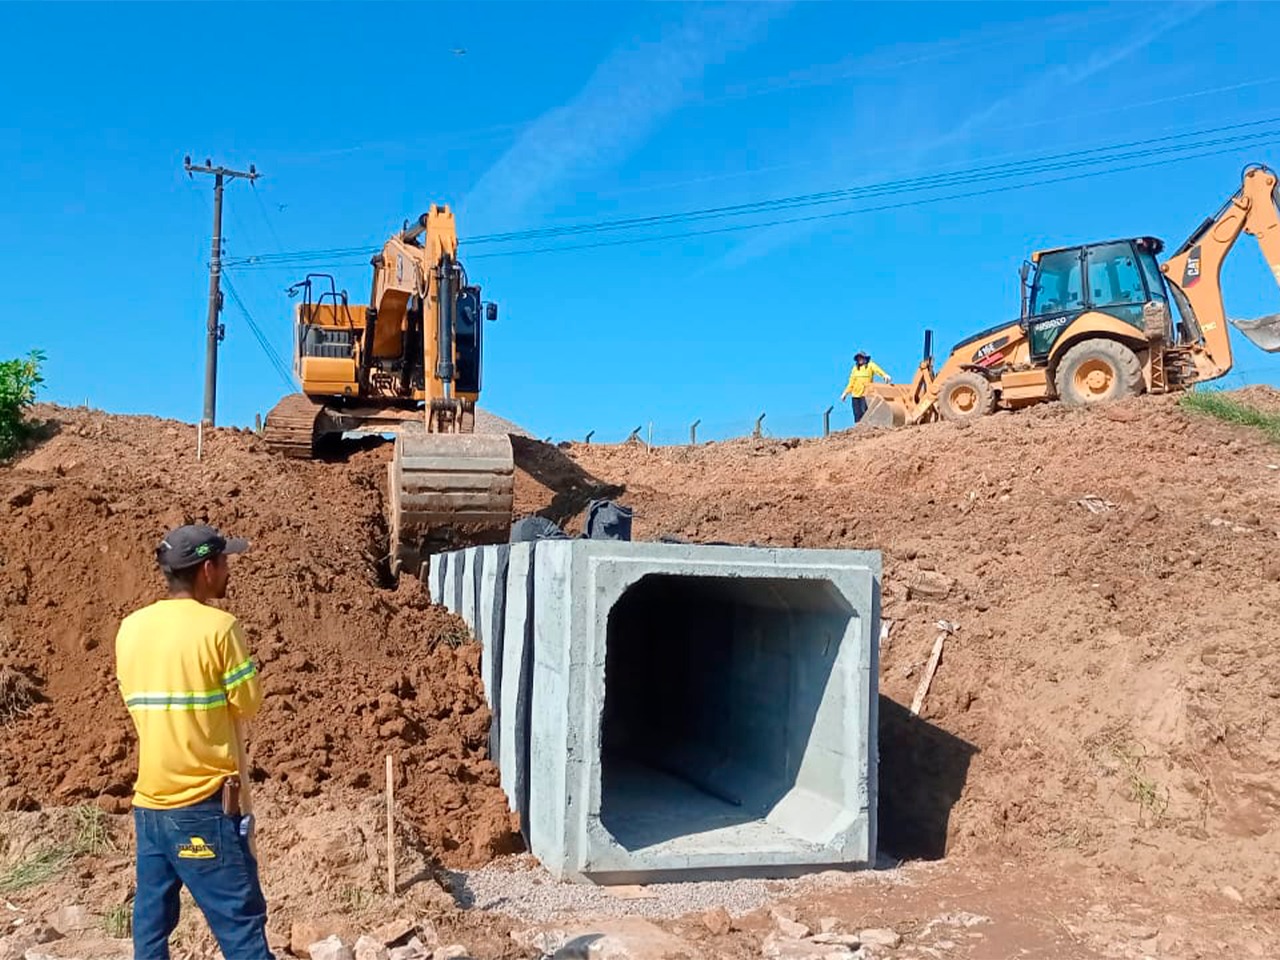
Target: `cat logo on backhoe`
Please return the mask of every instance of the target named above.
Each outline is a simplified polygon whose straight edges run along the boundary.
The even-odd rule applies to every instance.
[[[216,851],[209,846],[203,838],[196,836],[192,836],[189,843],[178,844],[178,858],[199,859],[216,859]]]

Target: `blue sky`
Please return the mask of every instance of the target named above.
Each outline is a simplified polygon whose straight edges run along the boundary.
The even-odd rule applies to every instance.
[[[201,410],[211,182],[181,173],[183,155],[263,172],[255,187],[239,181],[226,189],[227,257],[377,245],[403,221],[439,201],[455,206],[462,236],[673,213],[899,180],[1280,117],[1280,70],[1256,55],[1255,37],[1280,33],[1280,4],[841,3],[749,4],[61,4],[0,6],[4,35],[27,38],[0,60],[0,86],[10,92],[0,124],[0,278],[8,300],[0,357],[45,349],[48,400],[197,421]],[[1036,247],[1150,233],[1174,246],[1235,189],[1245,162],[1280,164],[1280,136],[1203,157],[1075,180],[802,223],[751,227],[760,217],[585,238],[636,238],[744,224],[750,229],[548,253],[577,239],[462,247],[468,273],[500,307],[500,321],[488,327],[482,404],[543,436],[617,439],[652,421],[655,440],[682,438],[696,418],[704,436],[746,430],[762,410],[772,434],[811,432],[841,391],[853,351],[864,347],[900,380],[913,373],[924,327],[934,328],[939,347],[1018,313],[1017,266]],[[248,425],[287,391],[228,294],[219,381],[218,423]],[[314,266],[237,266],[227,275],[278,353],[291,353],[289,285]],[[1276,310],[1280,296],[1251,238],[1242,237],[1223,274],[1229,313],[1247,317]],[[1229,382],[1277,382],[1280,362],[1236,336],[1236,373]],[[358,302],[368,296],[368,259],[348,256],[332,270]]]

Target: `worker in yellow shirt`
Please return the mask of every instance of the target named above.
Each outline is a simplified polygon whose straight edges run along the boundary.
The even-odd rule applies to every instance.
[[[248,549],[247,541],[225,538],[208,525],[184,525],[167,534],[154,554],[168,585],[168,596],[124,618],[119,628],[115,645],[118,684],[140,741],[133,807],[136,836],[136,889],[132,924],[135,960],[168,960],[168,940],[179,920],[181,887],[187,886],[228,960],[258,960],[271,957],[265,934],[266,906],[250,841],[252,822],[240,805],[242,746],[237,725],[255,716],[263,699],[259,679],[240,624],[234,616],[209,604],[225,597],[229,576],[228,556]]]
[[[850,374],[847,385],[840,398],[841,402],[847,397],[851,397],[853,417],[855,425],[860,421],[867,408],[865,396],[867,388],[873,382],[874,376],[879,375],[887,384],[892,382],[888,374],[870,359],[869,355],[861,351],[855,354],[855,362]]]

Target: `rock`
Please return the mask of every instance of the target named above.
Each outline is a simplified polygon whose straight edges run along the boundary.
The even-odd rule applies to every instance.
[[[839,919],[835,917],[826,917],[819,920],[819,928],[822,933],[832,933],[837,931],[841,925]]]
[[[362,935],[357,940],[354,947],[354,960],[389,960],[389,951],[382,941],[373,937]]]
[[[406,918],[400,918],[381,925],[373,931],[371,937],[389,948],[405,945],[418,929],[418,925],[414,920]],[[433,947],[437,945],[434,928],[427,922],[426,927],[428,934],[426,938],[426,945]]]
[[[1221,892],[1223,896],[1237,903],[1243,903],[1243,896],[1237,889],[1228,885],[1221,888]]]
[[[432,952],[417,936],[410,938],[407,944],[393,948],[389,951],[389,960],[425,960],[431,956]]]
[[[774,933],[767,937],[762,946],[762,956],[768,960],[853,960],[855,953],[845,946],[838,946],[816,943],[812,941],[784,937]]]
[[[65,936],[72,933],[89,929],[95,925],[87,907],[76,905],[64,905],[58,909],[51,921],[52,926],[61,934]]]
[[[310,958],[309,948],[311,944],[323,941],[331,937],[349,937],[350,932],[344,925],[322,920],[297,920],[292,923],[289,945],[289,950],[295,957]]]
[[[59,939],[64,935],[50,925],[39,925],[32,929],[28,930],[26,935],[32,944],[43,944],[52,942]]]
[[[448,946],[442,947],[435,950],[432,955],[432,960],[459,960],[470,956],[468,949],[460,944],[454,944]]]
[[[322,940],[311,943],[307,949],[310,960],[354,960],[352,949],[335,934]]]
[[[704,927],[713,935],[722,936],[733,930],[732,917],[724,907],[718,907],[702,914],[700,919]]]
[[[551,925],[511,933],[512,939],[522,946],[552,955],[558,960],[673,960],[696,957],[700,953],[685,941],[663,930],[651,922],[638,917],[624,917],[598,921],[588,926],[572,927]]]
[[[908,599],[919,599],[937,601],[945,600],[950,594],[954,585],[951,579],[937,572],[925,571],[908,588]]]
[[[870,928],[859,932],[858,937],[861,943],[876,946],[895,948],[901,944],[902,940],[901,936],[893,930],[885,928]]]
[[[797,940],[802,940],[808,937],[812,931],[807,925],[774,912],[774,922],[779,933],[784,937]]]
[[[844,934],[833,932],[825,932],[816,934],[809,938],[812,943],[827,945],[847,947],[851,950],[856,950],[861,944],[860,938],[854,934]]]

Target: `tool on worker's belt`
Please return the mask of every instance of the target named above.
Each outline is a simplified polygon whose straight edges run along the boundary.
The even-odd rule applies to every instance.
[[[224,815],[233,816],[239,816],[241,812],[241,784],[238,774],[237,776],[224,778],[222,788],[222,807]]]

